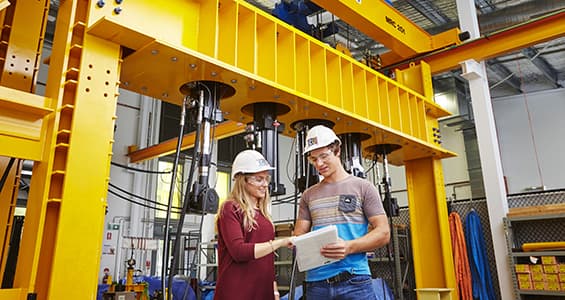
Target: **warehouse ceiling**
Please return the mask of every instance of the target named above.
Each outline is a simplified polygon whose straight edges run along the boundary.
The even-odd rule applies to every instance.
[[[488,79],[492,97],[506,96],[565,87],[565,38],[560,38],[491,59],[486,62]],[[479,20],[481,35],[488,34],[529,20],[560,9],[565,8],[565,1],[561,0],[474,0]],[[388,2],[404,15],[431,34],[435,34],[458,26],[456,0],[394,0]],[[389,51],[380,44],[333,16],[329,17],[327,12],[319,12],[311,19],[335,21],[339,29],[338,33],[324,38],[325,42],[334,45],[339,42],[348,47],[354,57],[360,60],[367,50],[374,54],[379,54]],[[434,85],[436,89],[449,88],[453,86],[445,83],[460,75],[460,70],[454,70],[434,77]],[[247,0],[267,11],[271,11],[280,0]]]
[[[559,38],[495,58],[487,61],[487,74],[492,97],[500,97],[565,87],[565,38]],[[565,8],[565,1],[561,0],[475,0],[481,33],[483,35],[497,31],[529,20],[557,10]],[[456,0],[391,0],[391,5],[407,17],[431,34],[435,34],[458,26]],[[372,40],[362,33],[330,14],[322,11],[310,16],[311,21],[323,23],[333,20],[339,29],[338,33],[327,37],[323,40],[334,47],[338,41],[348,47],[353,57],[360,60],[367,50],[376,55],[388,51],[377,41]],[[445,84],[460,75],[460,70],[453,70],[449,72],[434,76],[434,87],[438,90],[453,88],[451,84]],[[51,0],[51,5],[46,42],[49,43],[54,30],[54,21],[60,0]],[[246,0],[251,3],[270,13],[280,0]]]

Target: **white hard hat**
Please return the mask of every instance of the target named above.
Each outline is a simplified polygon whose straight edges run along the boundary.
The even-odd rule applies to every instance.
[[[275,170],[269,163],[260,152],[253,150],[244,150],[238,154],[235,158],[233,162],[232,169],[232,180],[234,180],[235,176],[240,173],[255,173],[268,170]]]
[[[311,128],[308,132],[306,138],[305,147],[303,153],[304,155],[311,151],[317,149],[328,146],[337,140],[340,146],[341,142],[337,136],[332,129],[322,125],[318,125]]]

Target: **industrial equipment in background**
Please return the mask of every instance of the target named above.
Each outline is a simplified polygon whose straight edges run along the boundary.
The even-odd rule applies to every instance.
[[[277,120],[277,117],[286,113],[291,110],[285,105],[269,102],[259,102],[246,105],[242,108],[242,112],[253,117],[253,122],[248,123],[246,127],[246,134],[244,137],[248,148],[256,150],[262,153],[265,158],[275,169],[270,171],[272,180],[269,184],[270,195],[275,196],[285,195],[286,191],[285,187],[280,180],[279,149],[279,134],[284,131],[285,124]]]

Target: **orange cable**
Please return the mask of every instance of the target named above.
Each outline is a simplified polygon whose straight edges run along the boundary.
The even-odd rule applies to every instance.
[[[459,299],[466,300],[473,300],[472,292],[471,273],[468,259],[467,250],[463,228],[460,216],[456,211],[449,214],[449,220],[452,246],[454,258],[456,278],[457,284],[458,285]]]

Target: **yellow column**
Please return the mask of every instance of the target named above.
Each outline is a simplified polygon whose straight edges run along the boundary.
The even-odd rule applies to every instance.
[[[417,289],[423,289],[427,294],[433,292],[429,289],[437,289],[438,294],[442,294],[441,299],[457,299],[456,285],[449,228],[448,217],[441,161],[433,158],[424,158],[407,161],[405,165],[409,206],[415,276]]]
[[[44,32],[48,13],[49,4],[48,0],[40,1],[14,1],[8,6],[8,1],[2,1],[1,8],[0,21],[4,29],[0,41],[0,86],[0,146],[2,154],[15,158],[36,159],[42,159],[41,141],[45,136],[45,130],[51,110],[45,106],[43,97],[32,95],[35,89],[37,73],[39,69]],[[0,235],[3,241],[0,274],[3,278],[5,270],[9,244],[18,192],[22,159],[16,159],[11,168],[0,197],[0,227],[2,231]],[[16,275],[12,289],[0,289],[0,299],[25,299],[29,285],[29,281],[20,285]],[[9,158],[3,157],[0,160],[0,175],[5,171],[8,165]],[[26,256],[21,254],[22,250],[21,245],[18,262],[28,260]],[[27,231],[34,231],[38,228],[26,222]]]
[[[38,299],[94,299],[96,294],[98,267],[101,251],[101,244],[112,143],[120,62],[120,46],[89,35],[86,27],[90,4],[85,0],[72,1],[62,1],[60,5],[46,91],[47,96],[56,112],[45,130],[50,134],[44,144],[43,160],[35,163],[20,256],[24,259],[17,266],[16,280],[17,286],[27,289],[27,293],[36,294]]]

